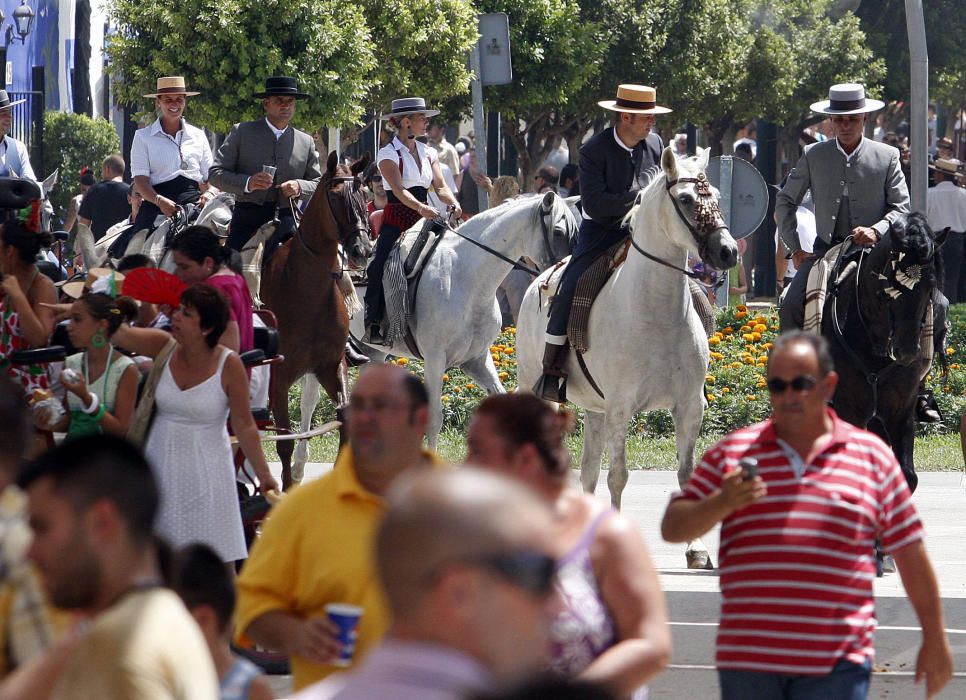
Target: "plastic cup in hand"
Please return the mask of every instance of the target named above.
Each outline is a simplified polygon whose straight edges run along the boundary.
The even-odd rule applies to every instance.
[[[342,648],[339,657],[331,662],[333,666],[344,667],[351,665],[354,655],[358,624],[363,613],[363,608],[354,605],[341,603],[332,603],[325,606],[325,611],[328,617],[339,629],[338,638]]]
[[[277,169],[276,166],[266,165],[262,165],[262,172],[267,174],[274,179],[275,174]]]

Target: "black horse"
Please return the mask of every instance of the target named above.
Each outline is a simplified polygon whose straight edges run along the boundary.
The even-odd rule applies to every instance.
[[[841,418],[877,434],[892,448],[911,490],[915,490],[918,480],[914,466],[915,409],[920,382],[928,370],[931,358],[922,351],[922,341],[929,340],[937,350],[941,349],[945,328],[944,298],[937,292],[942,286],[942,265],[939,251],[946,234],[934,235],[922,214],[912,213],[898,219],[872,249],[855,249],[842,256],[831,276],[823,314],[822,333],[828,340],[840,379],[833,400],[833,406]],[[927,315],[932,309],[936,332],[932,339],[922,338]]]

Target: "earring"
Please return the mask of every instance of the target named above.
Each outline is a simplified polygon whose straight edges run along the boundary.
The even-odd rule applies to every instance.
[[[97,330],[91,339],[91,343],[92,347],[99,348],[104,347],[108,341],[106,336],[101,330]]]

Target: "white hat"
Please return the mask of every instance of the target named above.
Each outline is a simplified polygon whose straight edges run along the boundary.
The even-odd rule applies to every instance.
[[[850,115],[861,114],[876,111],[884,107],[884,102],[866,97],[863,85],[856,83],[834,84],[829,90],[829,99],[812,104],[810,108],[814,112],[835,115]]]

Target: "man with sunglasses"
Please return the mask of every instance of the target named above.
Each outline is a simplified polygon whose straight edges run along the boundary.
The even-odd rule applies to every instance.
[[[917,682],[925,678],[928,698],[939,692],[952,676],[952,664],[936,578],[923,542],[924,533],[908,487],[891,449],[877,436],[841,420],[827,405],[838,382],[825,339],[799,330],[779,336],[769,358],[768,377],[772,418],[729,434],[706,453],[683,490],[673,497],[662,522],[662,534],[669,542],[683,542],[702,536],[720,521],[722,602],[716,658],[723,699],[866,698],[873,658],[875,542],[894,557],[908,596],[921,624],[923,639],[915,670]]]
[[[421,448],[428,419],[428,398],[421,380],[398,366],[378,364],[363,372],[356,383],[347,410],[348,445],[341,450],[331,472],[293,491],[275,507],[239,577],[235,625],[239,637],[246,636],[261,646],[290,654],[295,691],[332,674],[341,646],[336,639],[337,629],[326,619],[325,606],[331,603],[345,603],[363,607],[354,660],[358,660],[386,634],[389,613],[376,578],[371,552],[372,538],[385,509],[384,495],[398,476],[408,469],[424,469],[439,462],[437,456]]]
[[[386,637],[354,672],[332,677],[297,696],[295,700],[369,700],[376,697],[398,700],[455,700],[526,678],[546,668],[550,624],[560,603],[554,592],[555,569],[550,509],[526,490],[507,478],[468,467],[446,473],[406,476],[388,492],[389,507],[375,537],[377,566],[394,620]]]

